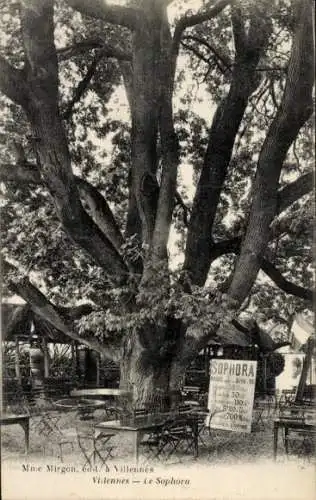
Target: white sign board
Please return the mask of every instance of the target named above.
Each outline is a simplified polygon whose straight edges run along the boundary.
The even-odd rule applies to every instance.
[[[239,432],[251,432],[252,413],[254,397],[257,365],[256,361],[237,360],[217,359],[210,360],[210,379],[208,403],[208,407],[211,416],[210,427],[213,428]]]

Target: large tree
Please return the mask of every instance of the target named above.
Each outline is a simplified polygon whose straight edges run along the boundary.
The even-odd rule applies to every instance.
[[[313,8],[311,0],[289,2],[224,0],[205,2],[199,12],[188,11],[171,23],[168,16],[171,0],[136,0],[125,5],[108,4],[105,0],[22,0],[9,5],[6,20],[12,38],[0,59],[0,89],[6,97],[2,105],[8,122],[2,128],[16,139],[2,152],[1,179],[6,185],[3,271],[11,290],[20,295],[36,314],[71,338],[120,360],[122,387],[132,389],[134,405],[152,404],[178,392],[186,366],[212,338],[223,335],[227,323],[235,318],[254,294],[261,271],[288,294],[305,304],[312,299],[307,254],[294,272],[290,243],[297,237],[298,262],[309,243],[298,245],[299,235],[305,238],[308,230],[306,196],[312,185],[312,175],[308,168],[313,102]],[[206,94],[210,95],[210,124],[205,124],[188,106],[174,113],[179,88],[196,62],[200,63],[191,78],[203,77]],[[131,125],[105,120],[111,91],[121,81],[126,89]],[[62,311],[78,291],[92,301],[96,309],[78,323]],[[192,203],[185,204],[178,170],[185,163],[191,164],[196,187]],[[171,228],[179,231],[184,259],[181,268],[172,271],[168,248]],[[105,152],[99,139],[109,134],[120,158],[114,156],[113,169],[104,169]],[[59,294],[59,305],[48,298],[55,285],[65,286],[65,295]],[[31,262],[33,274],[21,276],[19,264],[27,267]],[[192,96],[184,95],[181,102],[192,102]],[[179,61],[186,61],[187,68],[179,67]],[[291,274],[298,277],[298,283],[292,283]],[[301,223],[294,224],[299,210]],[[26,208],[19,215],[22,200]],[[24,226],[23,235],[16,234]]]

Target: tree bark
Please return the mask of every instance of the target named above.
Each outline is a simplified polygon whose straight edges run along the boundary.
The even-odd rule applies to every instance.
[[[124,26],[128,28],[133,29],[141,22],[142,12],[135,8],[107,4],[106,0],[101,1],[99,0],[67,0],[67,3],[73,8],[86,15],[100,19],[102,19],[107,22]]]
[[[283,98],[280,106],[268,132],[260,154],[253,190],[253,200],[246,234],[242,245],[241,252],[236,264],[229,292],[230,296],[240,304],[248,296],[260,268],[261,257],[264,253],[270,236],[270,225],[276,213],[278,198],[279,176],[289,148],[302,126],[311,114],[313,109],[312,98],[312,92],[314,80],[313,31],[312,19],[313,15],[311,2],[301,1],[296,4],[297,13],[296,25],[288,71],[286,86]]]
[[[134,331],[124,339],[121,354],[121,372],[120,387],[129,392],[131,396],[128,402],[129,409],[134,408],[146,408],[152,410],[163,410],[179,403],[179,395],[184,373],[183,364],[177,361],[174,350],[175,348],[173,343],[168,346],[168,337],[167,330],[164,330],[165,341],[163,341],[154,348],[144,345],[143,333]],[[163,335],[160,329],[158,336]],[[152,331],[148,334],[152,336]]]
[[[236,53],[230,88],[227,96],[220,104],[213,119],[207,148],[201,173],[193,203],[187,239],[184,268],[188,271],[194,284],[204,285],[210,266],[213,243],[212,230],[221,193],[227,173],[236,136],[250,96],[258,86],[260,82],[256,68],[263,53],[270,34],[270,22],[266,11],[260,9],[252,16],[248,37],[245,32],[241,40],[239,30],[245,30],[241,18],[238,32],[234,22],[235,47]],[[261,19],[257,18],[261,11]]]
[[[143,243],[149,246],[151,241],[155,222],[159,187],[156,179],[157,161],[157,142],[159,107],[159,61],[161,49],[160,35],[161,29],[161,14],[154,1],[148,1],[144,6],[144,16],[142,25],[135,30],[133,40],[133,91],[131,108],[132,120],[132,130],[131,135],[132,145],[131,158],[132,162],[131,173],[131,185],[137,204],[138,211],[142,226],[142,237]]]
[[[157,211],[150,255],[151,259],[155,263],[167,258],[167,246],[172,217],[175,201],[177,178],[177,172],[179,161],[179,149],[178,138],[174,128],[173,109],[172,99],[174,86],[174,71],[173,62],[171,57],[172,41],[166,11],[162,12],[161,35],[161,51],[159,65],[160,88],[159,125],[162,155],[162,170],[158,202],[157,207]]]
[[[54,45],[53,0],[31,0],[21,4],[21,28],[25,54],[25,70],[28,93],[28,100],[25,110],[30,122],[33,132],[33,139],[42,173],[45,183],[53,197],[57,214],[67,232],[73,240],[88,252],[105,271],[111,280],[117,283],[122,283],[126,281],[128,273],[127,267],[115,248],[84,210],[82,206],[72,170],[67,141],[58,106],[58,67],[56,50]]]

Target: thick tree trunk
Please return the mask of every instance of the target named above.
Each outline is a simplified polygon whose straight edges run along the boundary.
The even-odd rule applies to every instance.
[[[131,178],[132,189],[137,202],[137,206],[142,225],[142,232],[143,242],[149,245],[154,228],[158,196],[158,184],[156,179],[157,159],[157,142],[159,107],[158,103],[159,93],[159,83],[158,64],[160,52],[160,22],[159,18],[150,17],[147,11],[143,24],[135,31],[133,43],[133,92],[131,109],[132,117],[132,144],[131,157],[132,161]]]
[[[169,333],[167,328],[163,331],[157,331],[157,336],[160,336],[161,340],[156,346],[146,345],[146,332],[134,332],[125,338],[122,348],[121,375],[120,385],[121,389],[128,391],[130,395],[126,403],[128,410],[131,411],[136,408],[145,408],[149,410],[158,411],[169,408],[175,405],[179,402],[179,393],[183,381],[184,371],[184,365],[181,366],[181,359],[176,356],[178,348],[173,348],[176,344],[168,341]],[[152,330],[148,332],[148,338],[152,336],[154,332]],[[175,335],[180,335],[178,331]]]

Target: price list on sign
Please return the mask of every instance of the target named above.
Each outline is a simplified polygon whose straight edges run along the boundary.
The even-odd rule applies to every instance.
[[[208,402],[208,408],[211,414],[209,425],[212,428],[241,432],[251,432],[251,427],[252,415],[256,377],[257,361],[234,360],[214,359],[210,361],[210,380]]]

